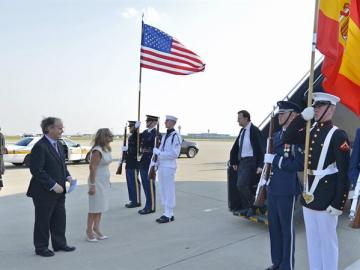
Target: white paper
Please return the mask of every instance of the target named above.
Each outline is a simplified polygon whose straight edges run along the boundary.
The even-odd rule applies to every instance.
[[[70,183],[70,186],[67,192],[68,193],[72,193],[70,192],[74,191],[77,186],[77,179],[73,179]]]

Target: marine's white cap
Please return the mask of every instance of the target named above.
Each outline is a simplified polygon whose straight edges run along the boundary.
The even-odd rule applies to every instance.
[[[329,94],[321,92],[316,92],[314,93],[313,94],[313,105],[314,105],[318,102],[327,102],[333,105],[336,105],[340,100],[340,98],[334,95]]]
[[[170,115],[166,115],[166,120],[171,120],[176,122],[176,121],[179,119],[174,116]]]

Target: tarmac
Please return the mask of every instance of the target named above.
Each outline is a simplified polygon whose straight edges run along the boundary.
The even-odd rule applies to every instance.
[[[66,203],[67,213],[67,244],[76,246],[76,252],[56,252],[55,257],[45,258],[35,255],[32,242],[34,215],[34,208],[31,200],[24,195],[31,175],[27,168],[16,168],[11,165],[7,166],[5,188],[0,193],[0,270],[23,269],[78,269],[155,270],[159,269],[174,270],[182,269],[193,270],[203,269],[212,270],[224,269],[229,270],[255,270],[264,269],[271,264],[269,235],[267,227],[233,215],[228,210],[227,201],[226,162],[232,142],[199,142],[200,152],[194,159],[182,158],[178,160],[179,166],[176,186],[177,206],[175,210],[175,221],[167,224],[157,224],[154,220],[162,214],[160,198],[157,198],[157,212],[141,217],[137,212],[140,208],[128,209],[123,206],[127,201],[127,189],[123,176],[114,176],[110,198],[110,210],[103,215],[102,230],[110,238],[93,244],[85,241],[85,231],[88,203],[86,180],[88,173],[88,166],[84,164],[68,165],[70,173],[78,178],[80,185],[74,192],[67,195]],[[350,229],[347,215],[340,217],[338,229],[340,257],[339,269],[360,270],[360,230]],[[308,269],[305,231],[301,216],[301,209],[297,209],[295,269],[303,270]],[[114,158],[118,158],[120,153],[115,153]],[[115,172],[115,161],[111,170]]]

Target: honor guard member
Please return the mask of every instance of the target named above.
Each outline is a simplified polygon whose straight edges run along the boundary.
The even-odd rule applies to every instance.
[[[1,132],[1,126],[0,128],[0,190],[1,190],[3,186],[2,175],[4,174],[5,168],[3,159],[3,155],[4,155],[6,151],[5,150],[5,140],[4,136]]]
[[[154,213],[156,209],[155,184],[153,181],[150,181],[148,173],[151,160],[153,153],[153,148],[155,147],[156,131],[156,127],[159,117],[156,116],[146,115],[146,125],[147,129],[143,131],[141,135],[141,139],[140,150],[141,154],[140,165],[140,170],[141,180],[145,195],[146,199],[146,203],[143,209],[138,211],[138,213],[143,215],[146,214]]]
[[[356,132],[356,134],[355,138],[351,155],[349,171],[350,184],[351,184],[353,188],[355,188],[358,180],[359,182],[360,180],[359,176],[360,172],[360,128],[358,128]]]
[[[338,269],[338,242],[336,229],[338,220],[338,216],[342,214],[349,190],[349,181],[347,176],[349,165],[349,154],[350,148],[347,134],[342,130],[333,125],[331,121],[335,111],[336,105],[340,100],[338,97],[325,93],[314,93],[313,98],[314,100],[313,107],[305,108],[303,112],[292,122],[283,134],[283,142],[288,143],[300,142],[304,144],[306,121],[311,120],[315,116],[315,123],[311,129],[310,136],[308,159],[308,171],[306,172],[308,176],[308,186],[304,186],[304,191],[301,200],[303,205],[303,209],[307,241],[309,264],[310,270],[317,269],[335,270]]]
[[[294,209],[297,197],[301,192],[299,180],[296,173],[303,170],[304,155],[303,152],[303,145],[284,144],[281,139],[283,132],[295,117],[300,113],[300,109],[298,105],[289,101],[279,101],[277,104],[279,108],[278,120],[282,130],[273,134],[273,154],[265,154],[263,162],[271,164],[271,172],[267,192],[268,217],[271,248],[271,257],[273,265],[266,270],[273,270],[277,269],[286,270],[290,270],[294,269],[295,230],[293,221]]]
[[[126,152],[125,160],[126,162],[126,166],[125,168],[129,199],[129,203],[125,204],[125,207],[132,208],[141,206],[141,191],[140,193],[141,185],[139,179],[139,166],[137,158],[137,144],[138,130],[141,122],[133,121],[128,121],[128,124],[130,135],[128,138],[128,146],[123,146],[123,152]]]
[[[164,210],[163,214],[160,218],[156,219],[156,222],[161,223],[167,223],[174,220],[174,215],[173,210],[176,204],[175,199],[175,176],[177,165],[176,160],[179,156],[181,148],[181,138],[177,131],[175,131],[174,127],[178,118],[170,115],[166,115],[165,126],[167,129],[166,135],[162,137],[161,143],[159,148],[154,148],[154,154],[158,156],[158,172],[159,186],[162,205]]]

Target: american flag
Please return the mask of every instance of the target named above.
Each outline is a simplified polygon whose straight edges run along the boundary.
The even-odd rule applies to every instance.
[[[141,50],[141,59],[140,63],[141,67],[160,71],[178,75],[186,75],[198,72],[204,71],[205,65],[197,54],[189,50],[177,40],[164,32],[156,28],[144,23],[143,28]]]

